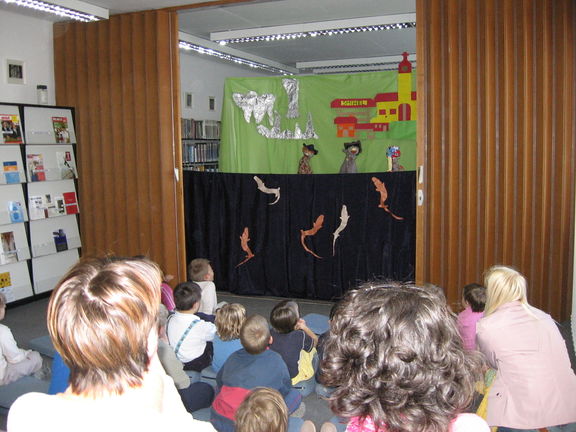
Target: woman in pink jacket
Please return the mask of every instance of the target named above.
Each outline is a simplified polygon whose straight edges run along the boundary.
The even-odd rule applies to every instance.
[[[526,279],[517,271],[507,266],[494,266],[488,270],[485,276],[485,285],[487,289],[487,300],[484,316],[477,324],[477,339],[479,350],[484,353],[491,366],[498,371],[489,393],[487,419],[489,425],[499,427],[499,432],[545,428],[551,431],[576,431],[576,376],[572,370],[565,343],[555,323],[549,315],[529,305],[526,294]]]

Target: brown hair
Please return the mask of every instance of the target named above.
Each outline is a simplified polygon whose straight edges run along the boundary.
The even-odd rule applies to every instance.
[[[235,416],[236,428],[236,432],[287,432],[288,412],[286,404],[280,393],[276,390],[269,388],[257,387],[247,396],[239,407]]]
[[[293,331],[300,317],[299,316],[298,304],[296,302],[289,300],[285,300],[278,303],[272,310],[270,314],[270,322],[273,328],[280,333],[289,333]]]
[[[77,394],[90,393],[97,395],[105,391],[120,394],[127,388],[140,385],[149,365],[148,340],[151,330],[156,331],[158,309],[160,301],[161,272],[156,264],[146,259],[108,258],[85,259],[73,266],[54,289],[48,306],[47,317],[48,329],[55,347],[70,369],[70,383],[72,391]]]
[[[469,304],[473,312],[480,312],[484,311],[487,296],[485,287],[477,283],[472,283],[465,286],[463,290],[463,297],[465,301]]]
[[[266,319],[260,315],[250,315],[245,321],[240,330],[240,336],[241,344],[248,353],[253,354],[258,354],[264,351],[268,347],[270,340],[270,333],[268,324]]]
[[[193,282],[184,282],[177,285],[174,289],[173,294],[175,306],[178,311],[186,311],[192,309],[197,302],[198,304],[201,300],[201,288],[197,283]]]
[[[240,330],[246,318],[246,311],[243,305],[236,303],[227,304],[217,310],[215,316],[215,324],[218,335],[222,341],[228,341],[239,338],[240,334]]]
[[[191,261],[188,266],[188,279],[196,282],[203,281],[205,276],[209,272],[210,264],[210,260],[203,258],[196,258]]]
[[[480,377],[482,363],[478,353],[464,351],[458,332],[455,317],[435,292],[415,285],[368,284],[346,294],[331,323],[331,330],[325,342],[321,371],[324,384],[338,388],[330,398],[330,406],[336,414],[345,417],[370,417],[378,428],[393,431],[408,431],[444,432],[449,429],[449,423],[471,403],[476,380]]]

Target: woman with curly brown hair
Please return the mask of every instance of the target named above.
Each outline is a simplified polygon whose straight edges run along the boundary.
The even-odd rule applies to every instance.
[[[330,333],[325,343],[325,353],[321,366],[324,384],[338,388],[330,398],[330,406],[336,414],[349,420],[347,432],[434,432],[459,431],[486,432],[490,429],[481,418],[473,414],[462,414],[472,401],[475,382],[481,378],[482,363],[477,353],[466,353],[457,329],[455,317],[437,294],[421,287],[395,284],[375,283],[347,293],[333,318]]]

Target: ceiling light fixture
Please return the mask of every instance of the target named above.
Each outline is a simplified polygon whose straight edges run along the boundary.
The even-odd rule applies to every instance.
[[[368,67],[377,66],[381,68],[385,66],[397,69],[398,63],[402,61],[403,57],[402,55],[395,55],[391,56],[386,56],[362,58],[354,58],[334,60],[328,60],[304,62],[297,62],[296,66],[299,70],[314,69],[315,72],[321,69],[335,69],[349,67],[355,68],[367,66]],[[412,62],[414,68],[417,60],[416,54],[409,54],[408,60]]]
[[[265,70],[274,73],[284,75],[290,75],[292,74],[288,71],[261,63],[238,57],[216,50],[181,40],[179,42],[179,47],[185,50],[191,50],[201,54],[212,56],[238,64],[257,69]]]
[[[225,45],[235,43],[260,42],[265,41],[273,41],[297,39],[309,37],[328,36],[336,36],[358,32],[367,32],[402,29],[415,28],[417,23],[413,22],[406,22],[389,25],[384,25],[364,27],[358,27],[317,31],[309,32],[303,32],[287,34],[279,34],[262,36],[242,37],[232,39],[220,40],[218,44]]]
[[[416,27],[416,14],[401,14],[350,19],[344,20],[328,21],[299,24],[225,31],[211,33],[211,40],[216,41],[222,45],[234,43],[242,43],[299,39],[308,37],[329,36],[337,36],[352,33],[407,29]]]
[[[108,19],[109,15],[107,9],[102,8],[77,0],[56,0],[51,3],[37,0],[4,0],[5,3],[25,7],[71,19],[84,22],[88,22],[97,21],[101,19]]]

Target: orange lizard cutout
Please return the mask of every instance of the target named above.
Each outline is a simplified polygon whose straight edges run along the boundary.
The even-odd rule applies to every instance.
[[[316,254],[306,246],[305,241],[306,236],[312,236],[316,234],[322,227],[324,220],[324,215],[320,214],[314,223],[312,229],[306,230],[300,230],[301,234],[301,243],[303,247],[307,252],[320,259],[323,259]]]
[[[388,193],[384,183],[376,177],[372,177],[372,182],[374,183],[376,191],[380,193],[380,202],[378,207],[383,209],[387,212],[394,218],[398,220],[403,220],[404,218],[398,216],[391,212],[387,205],[385,203],[388,197]]]
[[[241,246],[242,250],[246,252],[246,258],[235,267],[239,267],[241,265],[242,265],[255,256],[252,252],[248,244],[250,240],[248,227],[245,227],[243,232],[241,236],[240,237]]]

